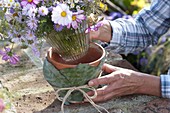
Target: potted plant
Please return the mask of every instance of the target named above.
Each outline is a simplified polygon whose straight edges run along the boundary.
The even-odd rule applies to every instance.
[[[83,93],[78,90],[80,89],[72,89],[72,87],[81,87],[83,88],[79,88],[85,92],[90,91],[87,89],[93,90],[93,88],[89,88],[88,86],[83,86],[88,83],[88,81],[92,79],[100,76],[102,71],[101,68],[104,62],[106,53],[104,48],[98,44],[96,43],[90,43],[90,46],[88,51],[86,55],[79,59],[71,62],[67,62],[63,60],[59,54],[55,52],[56,51],[52,48],[49,49],[47,53],[47,58],[44,63],[43,71],[45,79],[53,86],[56,91],[62,89],[57,94],[59,100],[64,100],[60,98],[64,98],[67,94],[70,89],[71,93],[65,102],[69,102],[73,103],[82,102],[84,98],[83,95]]]
[[[47,81],[56,88],[77,87],[85,84],[91,79],[99,76],[105,53],[104,49],[100,46],[98,44],[90,43],[88,33],[91,30],[97,30],[101,25],[100,23],[96,24],[100,19],[98,17],[101,11],[100,5],[102,0],[0,0],[0,26],[1,24],[0,33],[0,40],[4,42],[4,50],[0,50],[0,54],[3,60],[8,61],[12,64],[16,64],[19,60],[19,56],[14,53],[14,44],[16,44],[22,49],[26,48],[31,47],[35,55],[39,55],[39,49],[41,45],[44,40],[51,45],[52,49],[47,52],[47,59],[44,64],[44,75]],[[68,101],[82,101],[82,95],[78,93],[74,93]],[[61,64],[63,65],[67,65],[66,68],[60,68]],[[67,94],[64,92],[62,92],[61,97]],[[81,59],[86,59],[85,62]],[[77,94],[79,96],[76,98]],[[102,8],[105,9],[105,6]]]

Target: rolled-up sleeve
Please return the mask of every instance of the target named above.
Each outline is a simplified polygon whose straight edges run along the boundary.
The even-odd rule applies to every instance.
[[[161,82],[161,93],[163,98],[170,98],[170,73],[166,74],[168,75],[162,75],[160,76]]]
[[[167,32],[170,27],[170,0],[153,0],[153,1],[150,7],[145,9],[141,10],[135,19],[128,19],[130,20],[123,19],[121,18],[114,21],[110,21],[110,23],[112,27],[112,39],[109,44],[108,48],[110,48],[113,52],[125,54],[134,52],[135,51],[143,50],[144,49],[150,45],[152,45],[156,44],[160,36]]]

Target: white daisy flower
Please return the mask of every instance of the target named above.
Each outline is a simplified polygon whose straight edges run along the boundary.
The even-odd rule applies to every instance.
[[[69,0],[67,0],[67,3],[70,4],[72,2]]]
[[[8,3],[15,3],[15,0],[8,0]]]
[[[16,2],[14,6],[16,8],[21,8],[21,6],[19,2]]]
[[[41,6],[38,11],[39,14],[43,16],[47,15],[48,14],[48,10],[45,6]]]
[[[5,14],[5,18],[9,23],[13,18],[13,14],[8,12],[6,12]]]
[[[12,7],[12,3],[7,3],[6,2],[5,7],[11,8],[9,7]]]
[[[52,21],[56,24],[57,24],[65,26],[71,23],[72,21],[72,13],[69,9],[69,8],[70,7],[65,4],[61,4],[57,5],[57,6],[53,8],[52,14],[51,18],[52,16]]]
[[[80,10],[81,8],[78,4],[76,7],[77,10]]]
[[[33,17],[35,17],[36,14],[38,9],[35,7],[31,7],[28,11],[28,16]]]
[[[29,8],[26,6],[22,8],[22,15],[28,15]]]
[[[70,5],[71,8],[74,8],[75,6],[76,5],[72,2]]]
[[[78,0],[74,0],[75,3],[78,3],[80,1]]]

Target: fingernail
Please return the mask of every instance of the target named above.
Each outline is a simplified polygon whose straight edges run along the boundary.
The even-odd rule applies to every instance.
[[[91,86],[95,85],[94,84],[94,82],[90,81],[89,84]]]

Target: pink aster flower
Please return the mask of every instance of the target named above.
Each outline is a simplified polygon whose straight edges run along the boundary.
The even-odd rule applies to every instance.
[[[78,27],[78,23],[81,23],[83,19],[84,21],[85,19],[85,15],[81,13],[85,12],[83,10],[79,10],[78,12],[73,13],[72,18],[72,22],[66,27],[70,28],[71,25],[74,29],[77,29]]]
[[[91,31],[97,31],[102,25],[103,27],[103,23],[101,22],[99,22],[95,25],[91,26],[86,29],[85,33],[89,33]]]
[[[36,5],[41,1],[37,0],[22,0],[21,4],[24,8],[26,6],[31,7],[34,6],[32,7],[36,7]]]
[[[4,112],[3,111],[5,108],[5,106],[2,99],[0,99],[0,112]]]
[[[0,51],[0,55],[2,55],[2,60],[9,61],[11,65],[12,64],[17,64],[18,61],[19,63],[19,56],[18,56],[14,53],[12,52],[10,48],[5,48],[5,51]]]

